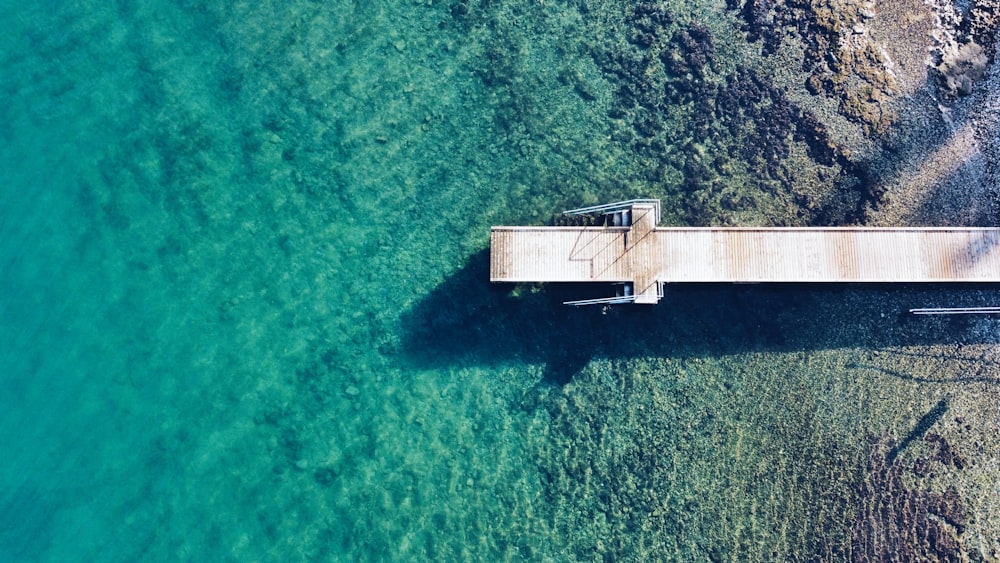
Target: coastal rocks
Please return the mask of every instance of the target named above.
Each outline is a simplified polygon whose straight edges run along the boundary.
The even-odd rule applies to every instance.
[[[648,48],[658,41],[659,34],[668,26],[674,22],[674,18],[664,5],[657,3],[643,2],[636,5],[631,21],[632,28],[635,32],[631,40],[642,47]]]
[[[973,85],[984,77],[995,56],[998,29],[1000,25],[1000,0],[980,0],[972,3],[966,14],[958,13],[950,3],[934,2],[937,21],[936,44],[932,52],[933,70],[939,90],[947,99],[972,94]]]
[[[973,85],[984,76],[989,61],[984,50],[980,45],[970,42],[942,52],[940,56],[940,61],[936,67],[938,84],[947,95],[953,97],[957,95],[965,96],[971,94]]]
[[[763,51],[768,54],[772,54],[777,51],[782,39],[782,35],[774,32],[776,24],[774,8],[778,1],[774,0],[726,0],[727,8],[731,10],[738,10],[742,19],[746,22],[744,29],[748,35],[748,39],[752,42],[763,41]]]
[[[959,470],[964,466],[964,460],[953,451],[945,439],[935,434],[927,434],[924,439],[931,455],[918,458],[913,464],[912,471],[902,459],[896,456],[898,445],[891,439],[870,437],[869,442],[869,457],[863,478],[857,490],[860,511],[852,531],[852,559],[868,561],[902,560],[909,561],[962,561],[971,558],[964,545],[963,534],[967,525],[967,510],[956,489],[950,486],[940,493],[917,489],[909,485],[913,476],[921,477],[930,474],[936,465],[949,466]]]
[[[871,39],[867,23],[874,15],[874,2],[853,2],[842,0],[787,1],[769,0],[727,0],[727,7],[737,10],[744,21],[744,29],[751,41],[761,41],[764,55],[775,53],[786,39],[795,38],[804,45],[802,68],[808,75],[805,86],[811,93],[838,100],[840,112],[849,119],[862,125],[870,136],[880,136],[888,132],[896,116],[892,101],[901,92],[886,51]]]
[[[966,31],[971,40],[983,48],[988,58],[992,60],[996,53],[996,46],[998,31],[1000,24],[1000,0],[976,0],[971,6],[966,21]]]
[[[640,157],[648,184],[664,191],[660,197],[678,202],[665,220],[693,224],[771,224],[776,225],[841,224],[854,222],[865,199],[857,168],[849,151],[837,145],[821,120],[795,103],[763,73],[743,65],[716,64],[717,45],[708,28],[676,18],[659,2],[639,2],[626,18],[628,45],[596,55],[594,60],[617,87],[616,100],[611,117],[621,123],[618,140]],[[774,4],[757,2],[745,6],[761,22]]]

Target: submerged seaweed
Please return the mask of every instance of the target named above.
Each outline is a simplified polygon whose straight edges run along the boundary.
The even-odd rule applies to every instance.
[[[978,553],[972,552],[964,545],[963,534],[967,525],[967,510],[957,490],[951,486],[941,493],[919,490],[907,484],[907,478],[910,473],[926,474],[931,464],[939,463],[961,468],[961,461],[956,461],[947,442],[941,436],[928,434],[927,441],[931,446],[937,445],[938,451],[933,459],[919,458],[911,470],[906,463],[895,456],[900,446],[887,438],[869,437],[869,456],[864,479],[857,492],[860,511],[852,530],[852,559],[858,561],[879,561],[896,558],[909,561],[962,561],[980,558]]]

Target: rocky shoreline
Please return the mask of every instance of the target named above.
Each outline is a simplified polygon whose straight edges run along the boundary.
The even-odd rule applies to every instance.
[[[829,121],[823,122],[840,158],[841,169],[856,176],[863,200],[851,220],[870,225],[997,225],[1000,202],[997,159],[1000,155],[1000,74],[996,62],[1000,4],[995,0],[948,1],[944,0],[885,2],[830,0],[727,0],[727,7],[739,15],[746,38],[760,47],[761,57],[771,57],[789,43],[800,45],[804,89],[818,100],[835,103],[839,113],[859,128],[871,143],[867,148],[852,142]],[[952,444],[931,428],[946,428],[953,439],[967,440],[969,427],[944,399],[921,419],[907,438],[885,436],[869,438],[869,456],[853,494],[860,510],[850,535],[853,560],[905,559],[946,561],[985,560],[996,556],[996,546],[983,541],[983,533],[969,535],[969,523],[991,530],[992,522],[976,521],[969,506],[991,502],[967,484],[984,478],[965,475],[968,463]],[[997,446],[972,439],[980,456]],[[916,452],[904,457],[898,454],[913,441]],[[813,116],[807,101],[802,114]]]
[[[630,46],[600,55],[597,62],[618,86],[615,118],[630,125],[618,139],[653,164],[647,171],[652,184],[678,176],[681,188],[674,196],[686,213],[672,219],[687,224],[744,224],[748,221],[780,225],[993,225],[1000,217],[997,159],[1000,155],[1000,74],[995,63],[1000,2],[985,0],[964,2],[910,0],[888,3],[840,0],[727,0],[726,5],[758,58],[722,65],[716,29],[673,14],[660,2],[639,2],[627,18]],[[919,423],[908,441],[887,434],[868,440],[868,464],[861,469],[847,505],[861,507],[851,532],[851,558],[876,561],[901,554],[913,560],[974,560],[991,557],[993,547],[968,540],[973,501],[962,497],[971,489],[941,484],[942,472],[959,481],[967,464],[946,438],[930,429],[939,419]],[[798,56],[800,83],[781,82],[766,71]],[[917,454],[898,455],[912,441]],[[939,423],[952,428],[960,415]]]
[[[791,42],[801,46],[801,71],[807,75],[803,86],[818,104],[835,103],[839,113],[860,128],[865,142],[857,143],[858,135],[833,129],[831,137],[838,140],[841,153],[847,154],[861,173],[857,176],[866,199],[863,211],[854,215],[856,221],[871,224],[987,224],[997,219],[996,175],[980,155],[997,145],[991,112],[995,78],[990,77],[996,52],[998,5],[990,0],[972,2],[963,8],[954,2],[910,0],[882,3],[835,0],[797,1],[728,0],[727,6],[740,16],[747,39],[760,45],[762,57],[769,57]]]

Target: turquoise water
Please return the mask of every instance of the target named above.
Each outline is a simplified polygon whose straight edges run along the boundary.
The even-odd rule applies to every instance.
[[[35,8],[11,4],[0,44],[2,103],[0,107],[0,423],[5,445],[0,471],[0,560],[346,560],[693,559],[837,557],[849,551],[853,493],[867,458],[862,430],[905,434],[911,419],[894,415],[904,403],[931,408],[941,393],[872,367],[871,349],[952,338],[954,326],[929,335],[908,325],[884,331],[877,313],[935,297],[927,292],[891,297],[867,290],[691,289],[656,311],[570,311],[558,306],[559,289],[489,287],[485,259],[490,224],[544,223],[560,208],[632,197],[662,197],[672,221],[807,221],[777,181],[738,193],[750,165],[738,153],[720,176],[679,193],[674,185],[692,171],[688,118],[700,111],[687,100],[664,112],[688,153],[635,148],[615,76],[602,69],[602,45],[626,44],[619,6],[594,3],[386,2],[77,4]],[[815,168],[780,173],[825,178],[836,202],[849,181]],[[710,9],[676,2],[681,20]],[[736,123],[736,143],[754,133]]]

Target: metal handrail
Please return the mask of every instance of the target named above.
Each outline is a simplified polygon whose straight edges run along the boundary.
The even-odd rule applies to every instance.
[[[631,303],[635,301],[636,297],[634,294],[629,296],[625,296],[580,300],[563,302],[564,305],[580,306],[600,304],[620,304]]]
[[[661,200],[655,199],[632,199],[613,203],[598,205],[563,211],[563,214],[570,215],[578,215],[592,213],[597,213],[606,212],[610,213],[630,207],[636,204],[652,204],[658,206]]]
[[[910,313],[916,315],[943,315],[966,314],[991,314],[1000,313],[1000,307],[976,307],[954,308],[919,308],[909,309]]]

